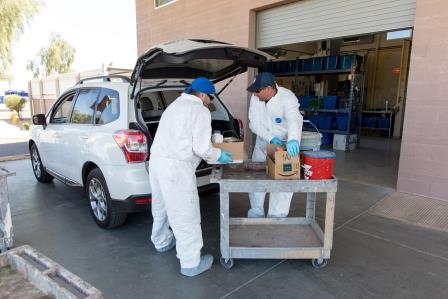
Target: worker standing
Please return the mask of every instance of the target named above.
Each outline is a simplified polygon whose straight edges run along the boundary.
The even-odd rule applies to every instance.
[[[153,223],[151,239],[158,252],[167,252],[176,246],[177,255],[181,265],[181,274],[188,276],[195,276],[211,268],[213,261],[213,255],[205,255],[201,257],[201,249],[203,245],[200,214],[199,199],[196,182],[195,170],[202,159],[211,162],[227,163],[232,162],[231,153],[213,147],[211,143],[211,114],[207,106],[211,103],[215,89],[211,81],[205,78],[201,77],[194,80],[191,84],[165,111],[162,116],[152,145],[149,166],[149,172],[152,191],[152,207]]]
[[[252,160],[259,162],[266,160],[266,148],[268,144],[282,145],[286,143],[286,149],[289,156],[295,156],[299,154],[300,143],[303,123],[303,118],[299,111],[298,99],[291,91],[276,84],[274,76],[270,73],[266,72],[262,72],[257,75],[254,81],[246,90],[253,93],[250,101],[249,114],[249,126],[251,130],[256,136],[256,141],[253,153]],[[268,213],[267,217],[285,217],[289,214],[290,204],[293,193],[271,193]],[[252,218],[265,217],[264,207],[265,193],[259,192],[249,193],[251,207],[248,212],[248,217]]]

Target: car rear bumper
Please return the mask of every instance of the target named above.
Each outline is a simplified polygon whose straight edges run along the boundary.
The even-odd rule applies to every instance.
[[[118,210],[125,213],[144,212],[149,210],[150,208],[150,204],[152,199],[152,195],[150,194],[145,194],[141,195],[134,195],[130,196],[124,200],[122,200],[112,199],[112,206]]]

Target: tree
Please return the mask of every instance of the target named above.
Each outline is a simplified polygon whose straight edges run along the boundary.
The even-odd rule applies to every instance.
[[[41,4],[40,0],[0,0],[0,80],[10,79],[10,75],[8,73],[10,64],[12,63],[12,43],[23,31],[25,23],[31,19],[38,11]]]
[[[21,112],[24,107],[26,101],[25,100],[23,97],[16,95],[6,95],[4,98],[4,102],[6,107],[11,111],[16,111],[18,115],[18,116],[21,120],[22,118]]]
[[[53,32],[50,36],[50,42],[48,47],[44,47],[40,49],[35,60],[29,60],[27,65],[27,69],[33,72],[33,76],[36,78],[42,74],[48,76],[54,74],[59,74],[68,72],[74,60],[75,52],[76,52],[75,48],[70,45],[61,35]]]

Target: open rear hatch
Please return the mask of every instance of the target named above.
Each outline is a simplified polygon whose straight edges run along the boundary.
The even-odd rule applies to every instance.
[[[158,90],[166,88],[183,88],[189,84],[192,80],[198,77],[205,77],[216,83],[246,72],[248,67],[260,69],[272,57],[265,53],[254,49],[236,46],[226,43],[208,40],[186,39],[162,44],[155,46],[139,57],[136,64],[131,77],[131,82],[132,88],[131,99],[135,99],[134,103],[136,114],[138,115],[140,93]],[[137,125],[140,130],[144,132],[148,139],[148,147],[152,142],[152,137],[145,124],[146,123],[137,117]]]
[[[176,79],[188,81],[201,76],[208,78],[215,83],[233,76],[239,73],[244,73],[248,67],[261,68],[270,57],[269,55],[258,50],[235,46],[230,44],[220,42],[205,40],[180,40],[155,46],[138,58],[137,62],[132,74],[131,82],[134,86],[138,80],[153,79]]]

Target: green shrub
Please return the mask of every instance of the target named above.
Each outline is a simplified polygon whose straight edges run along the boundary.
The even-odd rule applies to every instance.
[[[4,102],[7,108],[11,111],[16,111],[19,117],[20,119],[21,117],[21,112],[24,107],[26,101],[25,100],[23,97],[16,95],[6,95],[4,98]]]
[[[22,124],[23,129],[25,130],[29,130],[30,126],[31,125],[27,122],[26,122]]]

